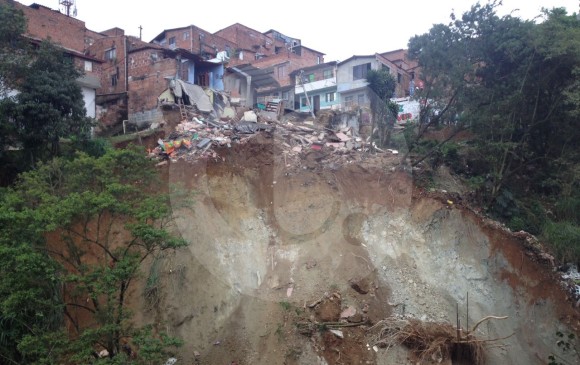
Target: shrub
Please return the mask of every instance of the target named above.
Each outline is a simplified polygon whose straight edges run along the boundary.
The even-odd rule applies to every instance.
[[[544,227],[542,236],[548,243],[558,259],[564,262],[571,262],[576,264],[580,264],[580,227],[569,221],[555,222],[551,221],[547,221]]]

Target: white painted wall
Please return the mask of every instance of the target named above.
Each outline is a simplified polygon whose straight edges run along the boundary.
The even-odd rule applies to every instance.
[[[86,87],[82,86],[84,87],[81,87],[86,110],[86,114],[88,117],[95,118],[96,116],[96,91],[97,90]]]

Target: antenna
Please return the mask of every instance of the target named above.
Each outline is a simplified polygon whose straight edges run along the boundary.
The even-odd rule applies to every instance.
[[[59,10],[64,10],[64,12],[67,16],[71,16],[71,8],[72,10],[72,16],[76,16],[77,14],[77,10],[75,2],[75,0],[59,0]]]

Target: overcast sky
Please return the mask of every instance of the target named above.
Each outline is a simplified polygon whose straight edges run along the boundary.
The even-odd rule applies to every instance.
[[[362,55],[388,51],[407,47],[408,40],[413,36],[427,32],[433,24],[449,22],[449,16],[453,9],[458,15],[468,10],[477,0],[420,0],[386,1],[357,0],[348,2],[342,1],[298,0],[284,1],[180,0],[138,1],[134,0],[76,0],[77,18],[86,22],[86,27],[97,32],[116,27],[124,29],[126,34],[139,36],[139,26],[143,26],[142,39],[149,42],[165,29],[176,28],[193,24],[212,33],[237,22],[261,32],[273,29],[292,37],[301,39],[303,45],[325,53],[325,61],[343,60],[355,54]],[[565,7],[569,14],[578,12],[579,0],[504,0],[498,14],[503,15],[517,9],[513,14],[525,19],[531,19],[540,14],[542,8]],[[26,5],[36,3],[58,10],[60,0],[19,1]]]

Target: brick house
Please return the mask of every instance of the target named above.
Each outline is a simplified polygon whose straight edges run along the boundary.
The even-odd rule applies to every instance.
[[[287,36],[275,30],[271,29],[263,33],[239,23],[236,23],[213,33],[234,43],[236,47],[229,61],[225,78],[226,90],[231,92],[233,96],[240,97],[246,106],[251,106],[256,103],[263,104],[274,99],[284,100],[287,107],[293,108],[294,101],[293,97],[294,85],[290,73],[300,68],[311,66],[324,62],[324,53],[303,46],[300,39]]]
[[[11,0],[0,0],[1,4],[14,7],[22,11],[27,21],[25,36],[33,43],[37,44],[44,40],[49,39],[63,50],[67,56],[71,58],[76,67],[85,74],[77,80],[82,92],[88,117],[96,117],[96,97],[97,91],[100,86],[100,76],[103,60],[87,53],[88,47],[97,39],[105,36],[87,29],[84,22],[38,4],[27,6]]]
[[[161,121],[162,115],[158,108],[158,97],[168,86],[170,80],[178,78],[190,83],[213,88],[219,90],[223,90],[223,77],[224,69],[223,62],[211,62],[207,61],[199,55],[178,47],[171,48],[155,43],[147,43],[135,37],[125,35],[123,29],[115,28],[104,32],[108,37],[100,39],[90,47],[90,52],[100,56],[105,60],[101,80],[102,86],[99,90],[98,98],[101,123],[106,127],[115,126],[116,130],[120,128],[119,122],[125,120],[139,125],[152,123]]]

